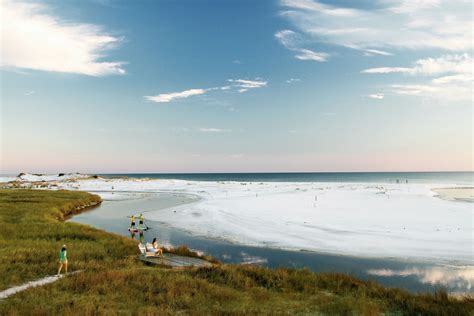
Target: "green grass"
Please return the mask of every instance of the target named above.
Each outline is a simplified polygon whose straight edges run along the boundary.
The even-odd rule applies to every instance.
[[[85,269],[82,273],[71,275],[52,284],[24,291],[0,302],[0,315],[20,315],[27,314],[44,315],[61,314],[65,315],[120,314],[224,314],[296,314],[361,315],[397,314],[406,315],[473,315],[474,301],[469,298],[461,299],[449,298],[443,290],[433,294],[413,294],[400,289],[387,289],[373,282],[362,281],[344,274],[328,273],[314,273],[307,270],[283,269],[272,269],[251,266],[227,265],[188,270],[173,270],[147,266],[133,258],[137,253],[136,241],[78,224],[63,222],[64,218],[75,212],[78,208],[99,202],[99,197],[81,192],[24,190],[0,190],[0,276],[0,290],[31,280],[55,273],[57,266],[57,253],[64,242],[68,245],[68,257],[71,270]],[[190,253],[185,247],[175,249],[176,253]]]

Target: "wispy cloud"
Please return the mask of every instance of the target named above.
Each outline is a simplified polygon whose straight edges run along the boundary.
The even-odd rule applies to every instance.
[[[363,72],[361,73],[378,74],[397,73],[411,73],[412,71],[412,69],[410,68],[398,67],[379,67],[375,68],[372,68],[361,71]]]
[[[235,90],[241,93],[245,92],[251,89],[261,88],[267,86],[267,81],[262,80],[258,78],[254,80],[244,79],[229,79],[227,80],[230,84],[222,86],[203,89],[191,89],[178,92],[166,93],[156,95],[148,96],[144,96],[145,99],[158,103],[168,103],[174,100],[179,99],[188,98],[194,96],[200,95],[204,95],[209,92],[216,91]]]
[[[290,21],[305,36],[307,41],[330,43],[375,54],[382,52],[386,55],[385,49],[415,49],[436,48],[448,51],[467,51],[473,48],[472,31],[474,24],[472,18],[472,1],[460,0],[428,0],[422,1],[400,0],[377,0],[377,8],[364,10],[324,4],[315,0],[282,0],[283,11],[282,15]]]
[[[384,94],[382,93],[379,93],[375,94],[371,94],[367,96],[372,99],[376,99],[379,100],[384,99]]]
[[[226,129],[216,128],[210,127],[212,128],[199,128],[200,133],[201,132],[208,133],[220,133],[231,132],[231,130],[230,129]]]
[[[29,96],[35,94],[35,91],[33,90],[29,91],[24,93],[25,96]]]
[[[205,94],[207,90],[205,89],[190,89],[185,91],[169,93],[161,94],[153,96],[145,96],[146,99],[157,103],[167,103],[175,99],[179,99],[191,97],[192,96]]]
[[[365,56],[367,56],[371,57],[376,55],[387,56],[391,56],[394,54],[385,51],[373,49],[366,49],[364,53]]]
[[[231,154],[227,157],[234,159],[240,159],[244,158],[245,155],[241,153],[237,153],[239,154]]]
[[[0,4],[2,15],[1,31],[2,35],[1,56],[1,67],[16,69],[26,69],[55,72],[71,73],[95,76],[101,76],[113,74],[124,74],[123,62],[102,61],[106,52],[117,45],[122,40],[104,32],[100,26],[89,24],[67,21],[53,14],[48,6],[36,3],[2,0]]]
[[[375,74],[400,73],[415,76],[432,77],[429,81],[413,83],[399,83],[390,85],[391,91],[399,95],[420,96],[430,98],[434,97],[445,100],[458,101],[467,101],[472,99],[472,85],[474,81],[474,77],[472,73],[473,61],[472,57],[467,54],[458,54],[456,55],[447,55],[437,58],[429,58],[417,60],[412,67],[385,67],[366,69],[362,73]]]
[[[325,62],[330,55],[328,53],[320,52],[316,52],[306,48],[301,47],[304,45],[304,41],[301,35],[291,30],[282,30],[274,34],[275,38],[286,48],[294,52],[295,52],[294,58],[301,60],[309,60],[321,62]]]
[[[252,89],[261,88],[267,86],[267,81],[265,81],[257,79],[253,80],[243,79],[228,79],[228,82],[233,83],[235,87],[237,87],[241,89],[246,89],[246,92],[248,89]]]
[[[295,55],[296,60],[297,59],[304,60],[309,60],[323,62],[327,61],[327,59],[329,56],[329,54],[325,53],[320,53],[312,51],[308,49],[301,49],[298,54]]]
[[[291,78],[287,80],[286,79],[286,83],[290,83],[289,84],[297,82],[301,82],[301,79],[297,78]]]
[[[420,59],[415,62],[413,67],[384,67],[367,69],[362,71],[362,73],[406,73],[414,75],[416,74],[427,75],[434,75],[446,73],[461,73],[465,74],[472,73],[473,58],[467,54],[455,54],[453,55],[445,55],[438,58],[432,58]]]
[[[472,91],[473,81],[472,77],[464,78],[456,77],[461,80],[447,80],[434,79],[424,84],[395,84],[391,85],[391,91],[396,94],[401,95],[422,97],[442,101],[465,101],[472,102]],[[453,79],[456,78],[453,76],[449,76]]]

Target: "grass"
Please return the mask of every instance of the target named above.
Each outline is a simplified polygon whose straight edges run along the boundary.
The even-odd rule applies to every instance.
[[[173,270],[143,265],[132,257],[137,253],[136,241],[78,224],[62,221],[79,208],[100,202],[99,197],[81,192],[6,189],[0,191],[0,272],[0,290],[56,272],[57,251],[64,242],[68,245],[68,256],[71,270],[85,269],[82,273],[71,275],[57,282],[45,286],[27,290],[0,301],[0,315],[21,315],[26,314],[45,315],[60,314],[64,315],[123,314],[220,314],[224,315],[259,314],[295,314],[360,315],[396,314],[405,315],[473,315],[474,302],[471,298],[457,299],[449,297],[443,290],[433,294],[415,294],[399,289],[389,289],[373,282],[362,281],[345,274],[329,273],[315,273],[302,269],[270,269],[261,267],[238,265],[222,265],[213,267],[187,270]],[[175,253],[190,254],[188,248],[176,248]]]

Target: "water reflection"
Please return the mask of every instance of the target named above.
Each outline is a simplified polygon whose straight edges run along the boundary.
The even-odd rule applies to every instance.
[[[384,269],[371,269],[367,270],[367,274],[382,277],[391,277],[395,276],[408,277],[416,277],[421,282],[436,285],[441,285],[446,287],[455,288],[459,290],[466,290],[470,291],[474,282],[474,267],[468,266],[469,267],[435,266],[437,267],[419,268],[412,268],[400,270]]]
[[[268,259],[263,257],[250,255],[247,253],[243,251],[240,252],[241,258],[241,263],[244,264],[259,265],[263,265],[268,263]]]

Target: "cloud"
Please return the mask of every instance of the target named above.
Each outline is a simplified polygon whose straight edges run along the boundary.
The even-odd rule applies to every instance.
[[[228,81],[235,84],[236,86],[244,88],[251,89],[264,87],[267,85],[267,81],[257,80],[237,79],[228,79]]]
[[[35,94],[35,91],[33,90],[29,91],[24,93],[25,96],[29,96]]]
[[[429,81],[413,83],[398,83],[390,85],[390,90],[394,93],[399,95],[418,96],[429,98],[435,98],[447,101],[467,101],[472,100],[472,85],[474,81],[474,77],[472,73],[473,61],[472,57],[467,54],[455,54],[453,55],[446,55],[436,58],[429,58],[417,60],[412,67],[385,67],[366,69],[361,73],[376,74],[399,73],[415,76],[432,77]]]
[[[229,129],[213,128],[199,128],[200,133],[201,132],[208,133],[218,133],[231,132],[231,130]]]
[[[388,56],[392,56],[393,54],[388,52],[374,49],[366,49],[364,55],[370,57],[376,55]]]
[[[472,30],[474,24],[472,17],[472,2],[465,0],[426,0],[422,1],[402,0],[378,0],[373,9],[356,9],[324,4],[315,0],[282,0],[280,5],[284,8],[281,15],[287,19],[304,35],[307,42],[319,42],[342,46],[371,53],[385,52],[384,49],[430,49],[434,48],[449,51],[466,51],[473,49]]]
[[[360,51],[366,56],[389,56],[397,52],[408,51],[418,51],[425,52],[429,50],[439,51],[442,56],[437,58],[424,58],[416,60],[410,67],[386,66],[361,70],[367,74],[405,74],[404,81],[386,86],[387,91],[399,95],[420,96],[426,98],[434,98],[446,101],[472,101],[472,57],[467,53],[473,51],[472,31],[474,24],[472,17],[472,2],[467,0],[377,0],[370,8],[364,9],[351,8],[340,5],[329,5],[316,0],[281,0],[281,15],[291,23],[294,30],[284,30],[276,33],[275,37],[287,48],[294,51],[303,49],[308,45],[319,43],[334,45]],[[324,61],[328,56],[316,54],[314,60]],[[424,77],[412,83],[405,79],[415,76]],[[298,51],[300,57],[309,58],[311,54],[304,55]]]
[[[330,55],[326,53],[321,52],[317,52],[301,47],[304,45],[304,41],[303,37],[299,34],[293,31],[289,30],[282,30],[274,34],[276,39],[286,48],[297,53],[293,56],[297,59],[302,60],[309,60],[321,62],[325,62]]]
[[[207,90],[205,89],[191,89],[183,91],[171,93],[161,94],[153,96],[144,96],[147,100],[159,103],[167,103],[175,99],[187,98],[192,96],[205,94]]]
[[[301,79],[297,78],[291,78],[287,80],[286,79],[286,83],[290,84],[296,82],[301,82]]]
[[[18,2],[3,0],[0,4],[2,15],[2,22],[0,26],[0,31],[2,35],[1,56],[1,67],[16,69],[29,69],[43,71],[71,73],[93,76],[101,76],[115,74],[126,74],[122,67],[125,62],[109,61],[103,61],[106,52],[116,46],[122,40],[104,32],[101,27],[91,24],[78,23],[64,20],[48,12],[51,11],[46,5],[35,3]]]
[[[465,74],[472,73],[473,58],[467,54],[457,54],[451,55],[447,54],[438,58],[432,58],[420,59],[416,61],[414,66],[409,68],[403,67],[384,67],[367,69],[362,71],[362,73],[369,73],[373,74],[378,73],[406,73],[414,75],[418,74],[425,75],[434,75],[446,73],[460,73]]]
[[[376,94],[371,94],[367,96],[370,98],[379,100],[384,99],[384,94],[382,93],[378,93]]]
[[[327,59],[329,56],[329,54],[325,53],[320,53],[312,51],[308,49],[301,49],[298,54],[295,55],[295,58],[302,60],[309,60],[323,62],[327,61]]]
[[[227,81],[231,83],[230,85],[226,85],[218,87],[213,87],[205,89],[191,89],[179,92],[167,93],[151,96],[144,96],[145,99],[158,103],[167,103],[172,101],[178,99],[186,98],[198,95],[203,95],[211,91],[222,91],[236,89],[240,93],[246,92],[251,89],[261,88],[266,86],[267,82],[260,79],[251,80],[245,79],[228,79]]]
[[[437,79],[434,79],[425,84],[395,84],[391,85],[391,90],[394,94],[409,96],[415,96],[444,101],[467,101],[472,102],[472,90],[473,82],[472,77],[468,80],[456,81],[445,81]]]
[[[241,153],[237,153],[239,154],[233,154],[229,155],[229,158],[236,159],[240,159],[244,158],[245,155]]]
[[[410,68],[398,67],[381,67],[377,68],[372,68],[361,71],[363,72],[361,73],[378,74],[397,73],[411,73],[412,71],[412,69]]]
[[[234,88],[237,88],[238,93],[243,93],[248,91],[251,89],[261,88],[267,86],[267,81],[265,81],[258,79],[253,80],[243,79],[228,79],[228,82],[232,83]]]

